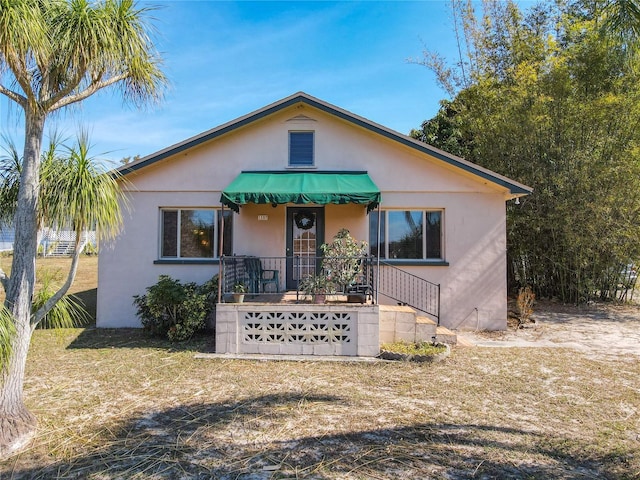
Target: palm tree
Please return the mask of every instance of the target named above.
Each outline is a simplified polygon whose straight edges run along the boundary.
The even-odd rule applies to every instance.
[[[89,229],[95,229],[99,240],[112,238],[117,234],[122,223],[121,208],[127,204],[120,187],[122,180],[117,173],[104,171],[93,157],[89,155],[90,145],[87,133],[81,131],[75,145],[67,148],[67,156],[58,156],[55,143],[51,145],[42,159],[39,226],[56,226],[60,228],[71,227],[75,233],[76,239],[74,252],[70,269],[65,284],[41,306],[33,313],[32,324],[37,325],[66,293],[72,284],[76,274],[79,258],[87,243],[87,233]]]
[[[9,359],[0,367],[0,457],[5,456],[25,445],[36,430],[36,420],[23,403],[23,387],[26,359],[32,333],[41,315],[32,315],[31,304],[35,281],[35,259],[37,251],[37,231],[39,215],[40,157],[45,122],[52,113],[83,100],[100,90],[110,87],[120,88],[124,98],[138,105],[160,98],[165,79],[160,67],[160,60],[149,37],[149,9],[139,8],[131,0],[0,0],[0,92],[22,109],[25,122],[25,138],[16,211],[14,218],[15,244],[10,278],[0,269],[0,281],[6,293],[5,307],[15,328],[11,338]]]
[[[46,318],[48,328],[71,327],[82,323],[83,317],[80,306],[73,300],[65,296],[75,277],[79,257],[86,245],[88,227],[97,229],[98,239],[112,238],[117,232],[122,222],[121,207],[127,204],[120,187],[123,181],[116,172],[106,172],[95,159],[89,155],[90,147],[87,132],[80,132],[76,144],[71,147],[63,147],[59,136],[54,132],[50,137],[48,146],[41,158],[38,228],[55,226],[66,229],[72,227],[76,235],[76,246],[65,286],[53,291],[53,278],[44,274],[42,280],[43,288],[33,296],[32,309],[32,323],[38,325]],[[3,147],[7,154],[0,157],[0,205],[3,209],[0,219],[11,221],[16,210],[22,161],[13,142],[6,138]],[[7,362],[10,349],[0,339],[0,361]],[[12,324],[4,325],[0,321],[0,338],[8,337]],[[66,155],[60,155],[60,148],[66,149]]]

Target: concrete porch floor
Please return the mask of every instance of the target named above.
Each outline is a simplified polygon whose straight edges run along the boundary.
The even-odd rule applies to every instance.
[[[263,293],[257,294],[249,293],[245,294],[244,303],[253,303],[276,304],[280,303],[285,304],[313,304],[311,297],[306,295],[302,292],[298,292],[291,290],[290,291],[275,293]],[[349,299],[347,295],[339,294],[327,294],[325,304],[342,304],[347,303],[358,304],[358,303],[370,305],[374,304],[371,299],[367,298],[364,302],[348,302]],[[225,295],[229,299],[224,303],[234,303],[230,293]]]

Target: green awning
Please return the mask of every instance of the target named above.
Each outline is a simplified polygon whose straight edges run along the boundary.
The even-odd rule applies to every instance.
[[[248,203],[265,204],[307,204],[311,203],[323,205],[328,204],[344,204],[351,203],[367,205],[367,211],[374,209],[380,201],[381,197],[380,191],[366,172],[279,172],[241,172],[222,193],[220,202],[237,212],[240,206]]]

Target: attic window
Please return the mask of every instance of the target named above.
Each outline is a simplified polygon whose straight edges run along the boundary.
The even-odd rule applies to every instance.
[[[289,167],[310,167],[314,165],[314,157],[313,153],[314,149],[314,131],[289,131]]]

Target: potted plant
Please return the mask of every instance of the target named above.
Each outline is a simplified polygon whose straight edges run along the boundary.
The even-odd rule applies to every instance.
[[[247,288],[245,284],[241,282],[238,282],[234,285],[233,290],[233,294],[234,302],[237,303],[243,303],[245,295],[247,292]]]
[[[366,256],[368,249],[368,244],[364,241],[357,241],[350,235],[349,230],[342,228],[334,237],[331,243],[322,244],[320,248],[323,252],[324,256],[322,263],[322,268],[324,272],[330,272],[333,283],[339,291],[346,292],[348,287],[357,283],[362,273],[362,260]]]
[[[311,296],[315,304],[323,304],[326,300],[326,294],[331,291],[331,283],[329,278],[323,274],[317,274],[313,275],[309,275],[301,281],[299,287],[307,296]]]

